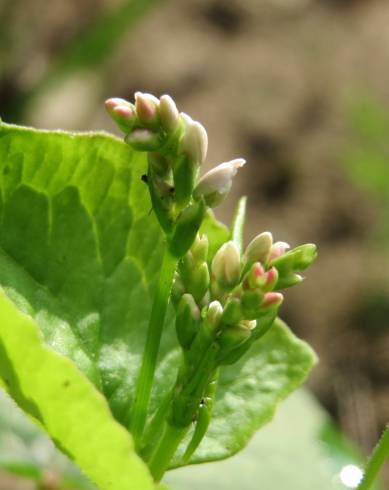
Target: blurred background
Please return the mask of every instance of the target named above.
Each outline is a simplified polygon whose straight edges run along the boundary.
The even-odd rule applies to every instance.
[[[389,2],[385,0],[66,0],[0,0],[0,116],[7,122],[50,128],[81,130],[102,129],[118,133],[103,108],[104,99],[114,96],[131,99],[135,90],[172,95],[181,109],[205,124],[210,142],[207,167],[235,157],[245,157],[249,164],[240,172],[233,194],[215,214],[228,224],[238,197],[245,193],[249,198],[247,240],[260,231],[271,230],[276,239],[291,243],[316,242],[319,248],[319,262],[309,271],[306,283],[290,291],[282,315],[296,333],[313,345],[321,360],[308,382],[309,388],[346,437],[360,449],[362,455],[368,455],[389,418]],[[0,488],[11,489],[15,482],[8,480]],[[383,478],[389,488],[389,468]]]

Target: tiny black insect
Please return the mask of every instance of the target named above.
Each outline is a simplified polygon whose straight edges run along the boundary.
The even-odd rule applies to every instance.
[[[141,180],[147,184],[148,182],[148,178],[147,174],[143,174],[141,177]]]

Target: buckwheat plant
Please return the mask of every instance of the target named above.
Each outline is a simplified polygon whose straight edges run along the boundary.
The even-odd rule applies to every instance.
[[[221,245],[212,257],[209,251],[211,238],[200,230],[209,210],[220,204],[229,193],[234,176],[246,162],[239,158],[220,164],[200,178],[200,168],[207,155],[207,134],[203,126],[184,113],[180,113],[171,97],[165,95],[158,99],[152,95],[137,92],[134,104],[122,99],[113,98],[106,101],[106,108],[125,136],[125,140],[134,150],[148,153],[147,173],[143,178],[149,189],[153,210],[166,237],[166,244],[158,286],[156,290],[131,415],[131,429],[139,453],[147,463],[155,481],[160,481],[171,463],[180,444],[185,439],[186,446],[181,459],[181,465],[187,463],[205,436],[211,421],[220,371],[224,366],[236,364],[273,326],[284,298],[283,290],[298,284],[304,279],[301,273],[310,266],[316,257],[316,247],[312,244],[305,244],[291,249],[287,243],[273,240],[272,234],[266,231],[259,234],[244,248],[242,243],[245,203],[244,197],[240,202],[233,225],[230,239]],[[181,359],[176,380],[153,415],[148,419],[150,398],[166,310],[170,296],[175,309],[175,324],[177,340],[181,350]]]
[[[271,232],[263,231],[243,245],[246,199],[240,198],[231,228],[216,221],[212,210],[227,197],[236,174],[246,163],[241,157],[225,162],[202,175],[201,168],[207,154],[207,134],[202,125],[179,111],[171,97],[136,93],[134,103],[115,98],[106,101],[107,110],[124,134],[124,141],[108,134],[39,130],[0,122],[0,386],[83,472],[75,479],[74,468],[52,478],[43,464],[25,465],[9,446],[0,466],[35,479],[39,489],[53,486],[91,489],[89,480],[101,490],[162,490],[164,473],[176,467],[225,459],[243,449],[254,433],[270,420],[280,402],[303,383],[317,359],[310,346],[296,337],[278,315],[286,290],[302,282],[302,274],[316,258],[316,246],[307,243],[291,249],[284,241],[274,241]],[[384,433],[372,455],[359,488],[369,490],[389,453],[389,427]]]

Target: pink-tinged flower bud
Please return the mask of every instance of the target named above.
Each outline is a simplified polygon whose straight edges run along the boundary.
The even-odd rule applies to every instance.
[[[151,94],[136,92],[135,95],[135,106],[138,117],[140,122],[146,125],[152,125],[156,123],[158,119],[158,114],[159,100]]]
[[[110,98],[105,101],[105,106],[108,112],[111,113],[116,107],[121,106],[125,106],[133,108],[133,105],[129,102],[124,99],[120,98]]]
[[[136,116],[135,109],[133,105],[123,99],[119,98],[112,98],[105,101],[105,106],[107,111],[119,127],[124,133],[128,133],[131,129],[134,123]]]
[[[237,246],[232,240],[223,244],[214,256],[212,263],[212,273],[217,282],[223,289],[230,290],[239,284],[241,271],[240,256],[239,251]]]
[[[199,181],[194,191],[193,196],[197,199],[203,196],[207,205],[210,207],[215,207],[222,202],[230,190],[232,185],[232,181],[238,170],[246,163],[244,159],[235,159],[229,162],[225,162],[212,169],[203,176]]]
[[[170,132],[174,131],[177,127],[179,120],[179,113],[175,103],[173,99],[168,95],[163,95],[160,99],[160,118],[162,127],[165,131]]]
[[[261,307],[261,310],[265,310],[269,309],[278,308],[282,303],[284,298],[282,294],[283,293],[275,292],[269,292],[265,294]]]
[[[270,255],[268,259],[270,261],[271,261],[281,256],[286,253],[287,250],[290,249],[290,245],[286,242],[280,241],[276,242],[275,242],[271,248]]]
[[[180,145],[182,153],[186,154],[190,161],[195,165],[201,165],[206,157],[208,145],[208,137],[205,128],[198,122],[192,120],[186,113],[181,113],[181,117],[185,124],[184,134],[180,142]]]
[[[262,286],[262,290],[266,292],[270,291],[276,286],[278,279],[279,275],[277,269],[273,267],[267,271],[266,274],[266,281],[263,287]]]
[[[243,284],[245,290],[252,289],[259,289],[263,292],[267,292],[272,290],[276,286],[279,276],[277,269],[274,267],[265,272],[261,264],[259,263],[254,263],[245,277]]]
[[[124,123],[127,123],[130,127],[133,124],[135,116],[135,112],[133,108],[129,106],[121,105],[116,107],[112,110],[112,115],[116,117],[121,119]]]
[[[273,241],[272,233],[268,232],[263,232],[255,237],[249,244],[246,249],[244,255],[244,263],[257,262],[261,262],[262,264],[266,264],[269,258],[270,253]]]
[[[255,262],[251,267],[248,273],[246,275],[243,284],[244,289],[252,289],[261,288],[266,282],[266,274],[264,269],[261,263]]]

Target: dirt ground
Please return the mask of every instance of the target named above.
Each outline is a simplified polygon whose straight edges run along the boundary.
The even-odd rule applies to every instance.
[[[249,195],[248,238],[263,230],[271,230],[276,238],[294,244],[307,241],[318,243],[320,257],[303,285],[288,293],[282,315],[297,333],[313,345],[321,360],[308,384],[340,426],[366,453],[370,451],[389,416],[389,268],[384,266],[381,248],[372,246],[371,237],[378,223],[380,206],[352,183],[343,164],[342,155],[350,140],[348,105],[361,95],[372,94],[389,110],[389,3],[385,0],[264,0],[260,2],[249,0],[172,0],[159,3],[133,28],[108,60],[97,69],[78,71],[35,98],[25,112],[23,122],[42,127],[82,129],[114,129],[101,107],[101,101],[108,96],[130,97],[135,90],[173,94],[181,109],[204,123],[211,139],[207,166],[238,156],[246,157],[248,164],[239,176],[233,195],[217,213],[224,221],[230,219],[237,195]],[[43,74],[66,40],[91,22],[91,0],[64,3],[54,0],[46,10],[43,19],[30,9],[21,1],[9,17],[19,29],[29,26],[15,50],[15,59],[3,67],[7,75],[0,86],[0,103],[27,91]],[[94,13],[104,6],[104,1],[94,3]]]

